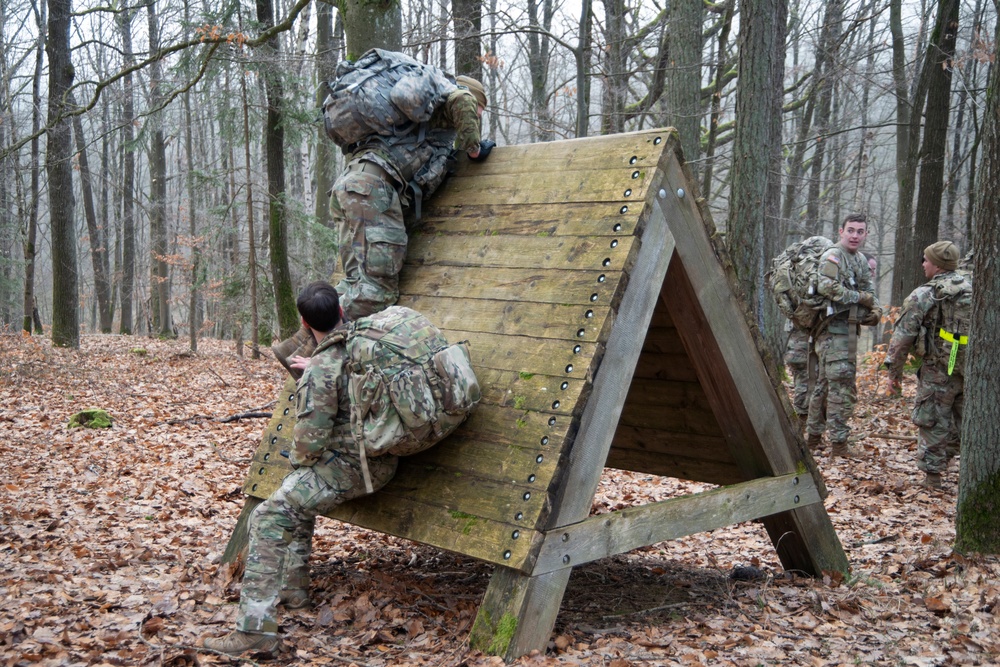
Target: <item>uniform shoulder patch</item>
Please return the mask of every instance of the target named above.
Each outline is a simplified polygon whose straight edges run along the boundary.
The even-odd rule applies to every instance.
[[[828,254],[826,257],[821,270],[821,274],[827,278],[834,279],[838,278],[840,270],[839,263],[840,265],[840,258],[835,254]]]

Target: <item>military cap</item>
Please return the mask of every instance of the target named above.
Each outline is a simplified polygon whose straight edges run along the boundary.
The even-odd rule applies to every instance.
[[[952,271],[957,269],[960,256],[959,251],[955,244],[949,241],[939,241],[924,248],[924,255],[926,259],[939,268],[946,271]]]
[[[485,107],[489,105],[483,84],[477,80],[467,76],[461,75],[456,77],[456,82],[459,87],[467,90],[472,93],[477,100],[480,106]]]

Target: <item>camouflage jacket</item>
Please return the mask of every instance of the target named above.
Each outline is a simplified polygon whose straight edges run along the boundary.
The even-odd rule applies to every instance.
[[[935,288],[938,283],[956,276],[956,272],[948,271],[937,275],[926,283],[914,289],[904,301],[901,312],[894,325],[894,329],[886,356],[886,365],[898,376],[912,347],[915,355],[923,358],[923,363],[934,365],[947,369],[948,355],[943,353],[928,337],[933,337],[938,317],[937,301],[935,297]]]
[[[823,253],[820,259],[817,291],[828,299],[829,305],[827,312],[828,317],[833,316],[829,326],[830,333],[846,333],[846,326],[850,306],[858,303],[860,292],[874,292],[868,260],[862,252],[850,253],[839,244],[836,244]],[[883,310],[876,300],[875,304],[871,311],[865,308],[860,308],[859,319],[866,324],[876,324]]]
[[[348,376],[344,364],[346,353],[345,339],[346,329],[339,327],[328,334],[319,344],[297,384],[296,399],[296,412],[297,420],[293,432],[293,449],[289,454],[290,463],[297,466],[312,466],[320,462],[326,452],[356,456],[354,441],[350,433],[350,412],[347,388]]]
[[[467,152],[477,150],[481,139],[480,119],[478,113],[478,102],[470,91],[459,89],[450,94],[445,102],[432,114],[423,142],[418,141],[419,137],[413,135],[398,143],[387,141],[385,137],[374,135],[360,145],[345,158],[347,163],[357,159],[363,159],[376,163],[395,177],[400,186],[409,183],[414,176],[435,154],[454,149]]]

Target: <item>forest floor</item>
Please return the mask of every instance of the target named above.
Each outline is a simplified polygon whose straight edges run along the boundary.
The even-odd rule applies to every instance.
[[[5,473],[0,488],[0,665],[217,665],[237,661],[199,649],[200,638],[232,629],[239,587],[219,560],[244,501],[240,486],[267,419],[219,420],[239,413],[269,411],[284,377],[268,351],[259,360],[237,357],[231,343],[201,339],[198,354],[187,353],[187,342],[113,336],[84,336],[80,351],[54,349],[47,340],[0,333],[0,435]],[[915,380],[906,378],[904,399],[878,400],[874,363],[863,369],[854,427],[863,456],[850,461],[816,457],[830,493],[825,503],[852,565],[850,577],[807,578],[784,571],[761,524],[749,523],[656,545],[574,569],[548,650],[518,660],[516,665],[1000,665],[1000,559],[952,554],[959,460],[952,460],[942,492],[926,491],[914,463],[915,429],[907,418]],[[315,608],[283,614],[284,648],[272,659],[242,660],[307,666],[502,666],[502,661],[470,649],[466,639],[493,566],[323,518],[318,523],[313,563]],[[695,492],[704,485],[608,469],[601,483],[594,513]],[[66,428],[72,413],[93,407],[107,409],[115,423],[109,429]],[[765,576],[749,582],[730,576],[738,566],[755,566]]]

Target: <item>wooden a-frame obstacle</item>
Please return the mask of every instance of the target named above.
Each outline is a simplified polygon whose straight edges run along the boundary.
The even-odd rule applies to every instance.
[[[848,569],[848,562],[822,502],[826,488],[789,420],[786,400],[768,374],[728,276],[727,255],[695,193],[672,129],[500,148],[484,163],[465,163],[426,207],[419,232],[411,236],[399,302],[425,313],[453,341],[468,339],[484,400],[458,432],[424,454],[402,459],[396,477],[379,493],[340,506],[332,517],[470,556],[497,565],[471,633],[471,645],[509,660],[547,644],[572,567],[650,544],[750,520],[762,520],[785,568],[812,573]],[[718,484],[714,490],[589,517],[595,493],[605,466]],[[289,469],[279,452],[288,448],[294,417],[294,380],[287,382],[256,455],[244,489],[252,497],[267,498]]]

